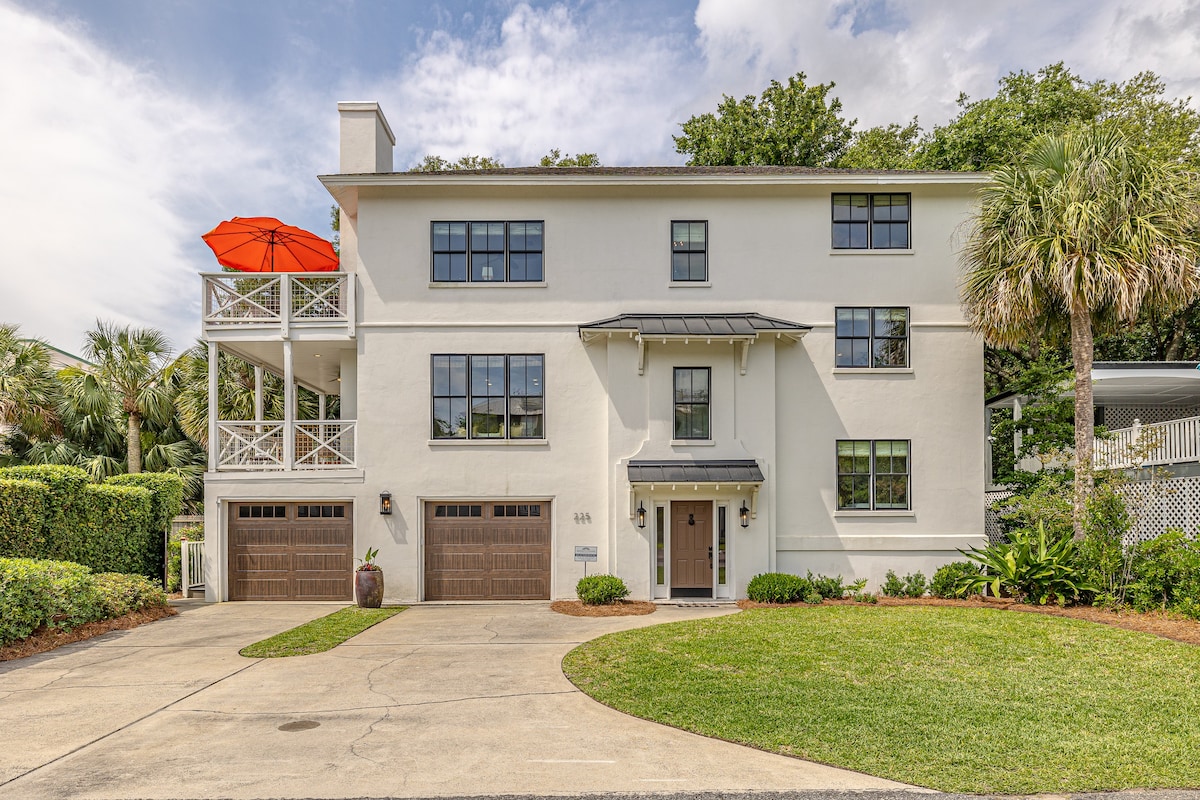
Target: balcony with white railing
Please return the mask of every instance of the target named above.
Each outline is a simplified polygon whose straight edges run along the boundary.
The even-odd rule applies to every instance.
[[[1110,431],[1108,438],[1096,439],[1094,443],[1094,466],[1098,469],[1129,469],[1147,466],[1161,466],[1194,462],[1200,462],[1200,417],[1190,417],[1163,422],[1143,425],[1136,421],[1132,427]]]
[[[216,425],[218,437],[217,470],[222,471],[301,471],[347,469],[356,468],[356,422],[349,420],[323,420],[290,422],[253,420],[249,421],[218,421]]]
[[[207,334],[234,331],[266,330],[287,339],[293,328],[343,329],[348,336],[354,336],[354,279],[347,273],[203,273],[203,313],[204,329]]]

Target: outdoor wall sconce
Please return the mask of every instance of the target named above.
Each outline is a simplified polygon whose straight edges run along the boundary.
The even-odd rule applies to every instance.
[[[392,515],[392,498],[391,493],[387,491],[384,491],[379,494],[380,500],[379,511],[380,515]]]
[[[740,524],[742,528],[748,528],[749,522],[750,511],[744,500],[739,510]]]
[[[639,501],[639,505],[636,511],[637,525],[638,528],[643,529],[646,527],[646,510],[643,502]]]

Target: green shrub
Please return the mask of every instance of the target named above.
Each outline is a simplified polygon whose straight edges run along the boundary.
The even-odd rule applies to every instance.
[[[31,558],[45,551],[46,533],[44,519],[49,504],[50,490],[46,485],[38,481],[12,478],[0,478],[0,555],[17,558]]]
[[[160,541],[161,533],[153,529],[151,520],[153,493],[141,487],[91,484],[85,490],[89,511],[84,539],[83,558],[78,560],[98,572],[119,572],[145,575],[153,579],[162,573],[159,559],[161,551]]]
[[[107,479],[104,483],[111,485],[140,487],[152,492],[150,516],[150,525],[161,537],[169,531],[172,520],[181,513],[184,494],[184,481],[175,474],[155,472],[143,472],[145,473],[116,475]]]
[[[885,577],[885,581],[881,589],[883,595],[889,597],[902,597],[904,594],[904,583],[896,574],[893,570],[888,570]]]
[[[87,622],[103,618],[103,605],[89,568],[69,562],[0,558],[0,646],[24,638],[43,626],[70,629]]]
[[[1129,605],[1138,611],[1167,610],[1200,619],[1200,544],[1186,536],[1179,529],[1171,529],[1152,540],[1138,544],[1133,550],[1131,561],[1131,579],[1126,590],[1126,599]]]
[[[916,598],[922,597],[926,593],[927,581],[922,571],[905,575],[903,579],[899,578],[894,571],[890,570],[886,573],[885,582],[881,591],[886,596]]]
[[[845,594],[847,590],[841,575],[834,576],[814,575],[809,571],[806,578],[816,593],[823,599],[841,599]]]
[[[602,574],[581,578],[577,584],[576,592],[580,601],[587,605],[595,605],[612,604],[628,596],[630,592],[624,581],[613,575]]]
[[[852,599],[856,602],[870,604],[875,604],[879,601],[875,594],[868,592],[857,592],[852,595]]]
[[[747,589],[747,596],[751,601],[769,603],[792,603],[801,600],[812,592],[812,584],[807,580],[798,576],[784,573],[765,573],[754,576],[749,583]]]
[[[101,602],[105,618],[113,618],[135,611],[155,607],[164,607],[169,603],[166,594],[160,586],[141,575],[132,575],[117,573],[102,573],[94,575],[95,586]]]
[[[1045,524],[1039,524],[1036,532],[1025,530],[1014,531],[1009,536],[1011,542],[994,544],[982,549],[974,548],[968,551],[959,551],[969,559],[985,567],[988,573],[967,578],[958,586],[961,592],[973,591],[989,585],[998,597],[1003,590],[1019,600],[1044,604],[1052,600],[1061,605],[1077,600],[1081,592],[1096,590],[1080,574],[1075,544],[1069,532],[1053,538],[1047,535]]]
[[[804,596],[803,601],[805,604],[814,605],[818,605],[822,603],[825,598],[820,593],[814,590]]]
[[[84,492],[89,483],[88,473],[77,467],[58,465],[34,465],[11,467],[0,469],[0,478],[31,480],[44,484],[50,490],[46,503],[41,539],[45,549],[29,557],[75,561],[82,563],[78,557],[83,549],[82,540],[88,517],[88,510]],[[15,555],[5,551],[0,551],[0,556]]]
[[[958,561],[943,565],[936,572],[930,583],[930,593],[935,597],[945,599],[953,598],[959,596],[958,587],[964,583],[980,574],[979,568],[969,562]]]

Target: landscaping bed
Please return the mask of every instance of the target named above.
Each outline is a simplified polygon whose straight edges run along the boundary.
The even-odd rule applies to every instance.
[[[363,608],[351,606],[283,632],[243,648],[238,653],[244,657],[257,658],[272,658],[308,655],[327,651],[379,623],[405,610],[407,606],[394,606],[378,608]]]
[[[879,601],[876,605],[833,603],[793,608],[753,608],[736,615],[655,626],[603,636],[570,652],[563,661],[564,672],[582,691],[618,710],[697,733],[943,791],[1007,794],[1200,787],[1200,693],[1200,647],[1069,617],[1087,609],[1050,609],[1051,614],[1003,612],[1036,609],[991,601]]]
[[[657,607],[655,603],[644,601],[628,601],[620,600],[612,603],[600,604],[585,604],[577,600],[571,601],[562,600],[551,603],[551,610],[565,615],[585,617],[603,617],[641,615],[646,615],[654,612]]]
[[[169,606],[160,606],[134,611],[115,618],[86,623],[71,630],[65,630],[57,628],[43,628],[36,631],[27,638],[0,648],[0,662],[14,660],[49,651],[64,645],[89,639],[111,631],[129,629],[164,618],[176,615],[177,611]]]

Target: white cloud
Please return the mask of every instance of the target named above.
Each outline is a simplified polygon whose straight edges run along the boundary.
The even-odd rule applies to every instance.
[[[702,110],[710,110],[722,93],[738,96],[760,92],[771,78],[782,80],[804,70],[812,82],[835,81],[847,118],[857,118],[862,127],[903,121],[917,113],[925,127],[944,123],[956,113],[955,100],[961,91],[977,99],[995,94],[997,79],[1014,70],[1032,70],[1061,60],[1084,78],[1122,80],[1148,68],[1166,79],[1168,94],[1186,96],[1200,89],[1200,3],[1163,0],[1077,0],[1049,3],[1042,0],[1010,0],[1002,3],[872,0],[699,0],[695,19],[707,64],[706,79],[711,91]]]
[[[396,168],[407,168],[428,152],[452,158],[466,153],[496,156],[509,165],[531,164],[555,146],[565,152],[597,152],[605,164],[661,162],[673,149],[670,138],[679,119],[677,90],[681,82],[687,41],[673,36],[606,28],[598,17],[585,18],[562,4],[540,10],[518,3],[494,29],[484,24],[470,37],[454,36],[444,30],[432,32],[412,59],[394,77],[364,88],[381,102],[397,137]]]
[[[180,350],[188,346],[199,330],[200,271],[218,268],[199,236],[223,218],[297,206],[321,192],[308,159],[287,159],[287,152],[312,152],[273,130],[274,138],[232,103],[213,98],[202,102],[177,95],[150,75],[117,61],[90,41],[78,25],[55,23],[0,3],[0,97],[4,97],[4,113],[0,115],[0,211],[13,231],[4,247],[0,321],[20,323],[23,333],[44,337],[63,349],[76,350],[97,317],[164,329]],[[335,145],[329,131],[318,132],[326,148],[311,155],[331,153]],[[277,125],[297,120],[263,114]],[[323,167],[332,163],[332,156],[319,158]]]

